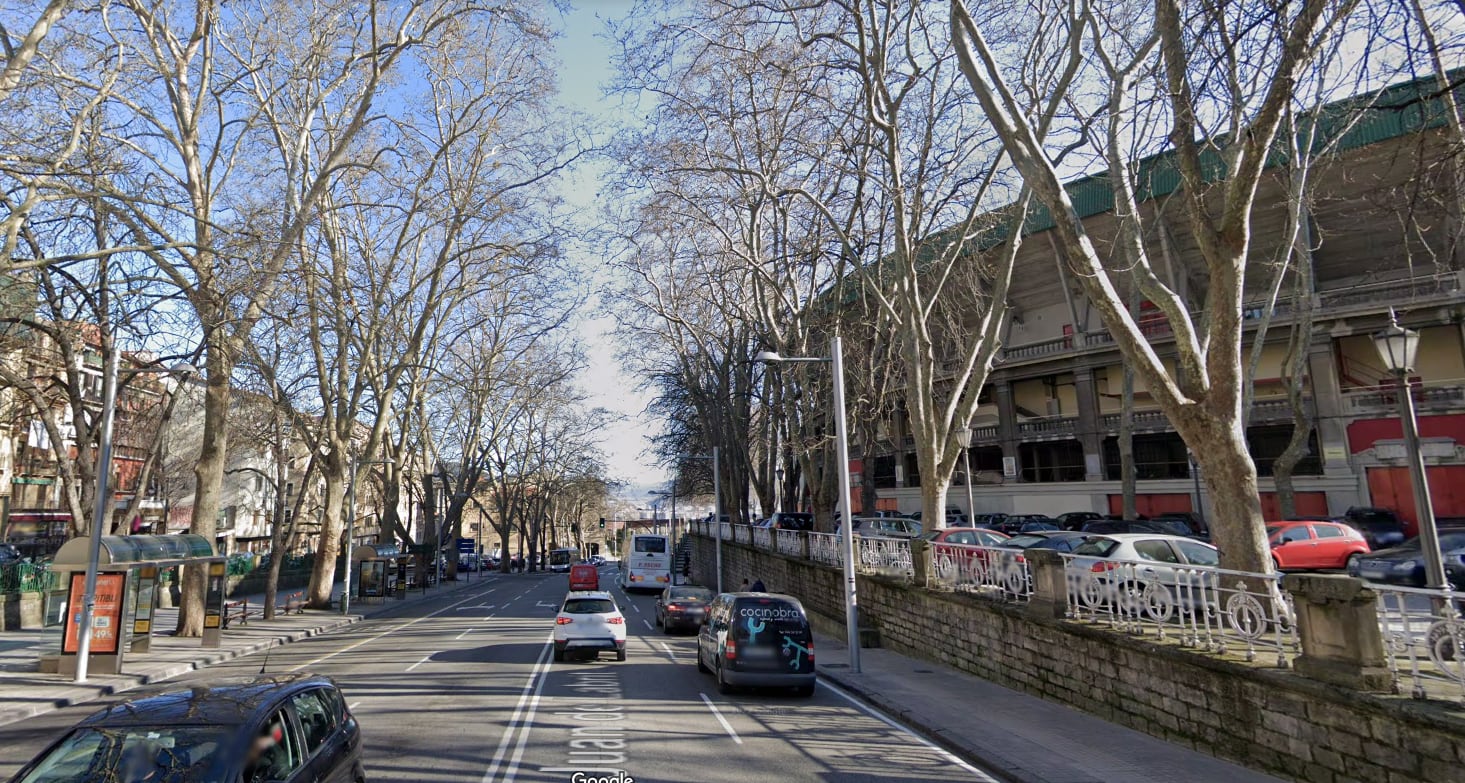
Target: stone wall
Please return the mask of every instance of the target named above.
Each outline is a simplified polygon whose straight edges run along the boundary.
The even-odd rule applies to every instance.
[[[1465,783],[1465,714],[1438,703],[1369,694],[1314,681],[1292,672],[1237,663],[1077,623],[1035,617],[1021,607],[986,601],[969,595],[926,590],[897,580],[860,576],[858,586],[863,618],[879,627],[882,645],[908,655],[945,664],[1003,685],[1090,712],[1101,718],[1285,778],[1312,783],[1375,781],[1379,783]],[[820,627],[843,633],[844,602],[841,575],[835,568],[723,541],[724,589],[736,589],[744,579],[762,579],[769,590],[799,597]],[[714,540],[694,534],[693,576],[702,584],[715,584]]]

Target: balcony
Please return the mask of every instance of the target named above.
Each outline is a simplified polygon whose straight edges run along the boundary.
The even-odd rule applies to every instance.
[[[1455,411],[1465,407],[1465,380],[1445,380],[1411,384],[1412,395],[1417,408],[1422,412],[1436,412]],[[1345,410],[1356,415],[1368,415],[1391,414],[1397,412],[1399,403],[1399,387],[1386,387],[1351,391],[1345,391],[1342,396]]]
[[[1171,429],[1169,419],[1159,410],[1146,410],[1142,411],[1135,411],[1133,417],[1135,430],[1144,432],[1157,431],[1165,431]],[[1101,417],[1103,430],[1117,432],[1120,426],[1121,414],[1108,414]]]
[[[1031,419],[1018,422],[1017,431],[1019,438],[1051,438],[1065,436],[1073,436],[1077,431],[1078,417],[1046,417],[1048,418]]]

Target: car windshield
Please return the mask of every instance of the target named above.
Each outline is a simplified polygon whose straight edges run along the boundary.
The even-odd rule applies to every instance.
[[[615,611],[615,606],[612,600],[597,598],[572,598],[565,601],[563,612],[569,614],[598,614],[611,613]]]
[[[1118,547],[1118,540],[1103,538],[1089,539],[1073,549],[1075,555],[1107,557]]]
[[[1026,535],[1017,535],[1002,542],[1002,546],[1013,548],[1027,548],[1046,541],[1045,537]]]
[[[92,781],[175,783],[211,779],[209,772],[227,734],[220,728],[165,727],[115,727],[78,729],[66,737],[23,778],[21,783],[86,783]]]
[[[1273,536],[1284,528],[1281,526],[1266,526],[1266,533],[1269,538]]]
[[[703,588],[683,588],[675,588],[670,591],[668,597],[673,600],[689,600],[710,601],[712,596],[711,591]]]
[[[634,551],[639,553],[658,554],[666,553],[667,541],[664,537],[637,537],[634,542]]]

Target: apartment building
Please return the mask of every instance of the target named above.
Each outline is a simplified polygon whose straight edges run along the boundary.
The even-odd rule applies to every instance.
[[[1421,332],[1419,355],[1412,382],[1436,515],[1465,517],[1465,274],[1461,247],[1464,194],[1456,186],[1454,165],[1461,151],[1446,129],[1429,84],[1392,89],[1369,114],[1342,138],[1336,157],[1315,168],[1316,192],[1306,222],[1313,239],[1315,287],[1295,294],[1289,277],[1274,307],[1266,304],[1286,226],[1286,188],[1275,168],[1259,190],[1249,273],[1245,355],[1262,343],[1247,434],[1260,475],[1264,510],[1272,518],[1278,511],[1270,469],[1292,434],[1292,411],[1281,379],[1298,296],[1311,298],[1315,325],[1307,339],[1305,399],[1317,421],[1309,454],[1294,473],[1298,513],[1339,513],[1354,505],[1390,506],[1412,521],[1414,508],[1397,411],[1400,389],[1384,369],[1371,339],[1396,308],[1401,324]],[[975,418],[970,452],[975,510],[1050,514],[1081,510],[1117,512],[1120,504],[1118,438],[1123,364],[1111,337],[1059,258],[1045,230],[1026,237],[1013,280],[1010,324]],[[1134,450],[1140,513],[1204,510],[1209,502],[1186,447],[1136,377]],[[1158,181],[1143,208],[1167,236],[1146,237],[1168,283],[1199,311],[1205,277],[1178,205],[1166,204],[1166,185]],[[920,509],[919,478],[911,441],[898,417],[886,426],[883,448],[852,465],[877,485],[881,507],[910,511]],[[1106,187],[1097,177],[1069,184],[1086,225],[1096,237],[1112,235]],[[1139,323],[1162,358],[1173,357],[1173,340],[1167,318],[1147,302],[1140,305]],[[960,472],[947,501],[966,507]],[[1264,337],[1257,336],[1268,313],[1271,321]]]

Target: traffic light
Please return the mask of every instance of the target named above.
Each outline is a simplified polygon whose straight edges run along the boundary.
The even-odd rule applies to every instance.
[[[599,528],[603,530],[606,526],[606,521],[604,517],[600,517],[599,520]]]

